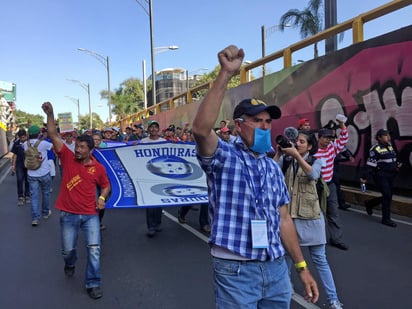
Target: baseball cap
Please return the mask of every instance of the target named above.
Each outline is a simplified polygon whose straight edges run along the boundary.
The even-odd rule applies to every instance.
[[[28,131],[29,135],[36,135],[40,134],[40,127],[36,125],[33,125],[29,127]]]
[[[385,135],[389,135],[390,133],[388,130],[384,129],[379,129],[376,134],[376,137],[379,137]]]
[[[134,126],[135,128],[139,128],[143,130],[144,130],[144,126],[141,124],[135,124]]]
[[[318,137],[334,137],[334,134],[333,130],[325,128],[323,128],[318,131]]]
[[[309,123],[309,119],[305,118],[301,118],[300,120],[299,118],[298,125],[299,126],[301,126],[305,124],[305,123]]]
[[[233,115],[233,119],[239,118],[243,115],[247,115],[252,116],[256,115],[264,111],[267,111],[272,119],[276,119],[280,118],[281,114],[281,110],[277,106],[273,105],[268,106],[264,101],[253,98],[249,98],[242,101],[235,107]]]
[[[113,132],[113,129],[110,127],[105,127],[103,131],[104,132],[109,132],[107,131]]]
[[[224,133],[229,132],[230,132],[229,128],[225,127],[224,127],[221,129],[219,130]]]
[[[160,127],[159,123],[155,120],[152,120],[148,122],[148,127],[151,127],[153,125],[158,125],[156,126]]]

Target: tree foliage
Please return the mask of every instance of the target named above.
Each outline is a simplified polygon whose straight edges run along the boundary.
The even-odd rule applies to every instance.
[[[316,34],[322,31],[323,27],[322,20],[323,16],[320,12],[321,7],[323,2],[320,0],[310,0],[308,7],[301,11],[297,9],[292,9],[288,11],[282,15],[279,22],[281,31],[284,31],[285,27],[289,25],[295,28],[299,28],[300,34],[303,39]],[[314,57],[317,58],[318,56],[318,51],[317,42],[314,45]]]
[[[103,129],[104,125],[104,123],[98,114],[94,112],[92,112],[92,128],[95,129]],[[81,116],[80,117],[80,125],[79,127],[83,129],[89,128],[90,124],[90,118],[88,114],[87,115]]]
[[[220,69],[220,65],[217,65],[214,69],[213,71],[207,73],[202,75],[201,78],[193,85],[195,86],[207,83],[211,81],[214,81],[216,78]],[[228,85],[228,88],[234,88],[240,85],[240,75],[235,75],[237,76],[232,77]]]
[[[214,69],[213,71],[204,74],[194,83],[192,87],[194,87],[214,81],[216,78],[220,69],[220,65],[217,65]],[[240,75],[235,75],[237,76],[232,77],[228,85],[228,88],[232,88],[236,87],[240,85]],[[206,93],[207,91],[208,90],[204,89],[202,90],[195,92],[197,93],[192,93],[192,96],[195,98],[203,97]]]
[[[37,125],[41,127],[42,127],[44,122],[44,118],[42,115],[38,114],[30,114],[20,110],[16,109],[14,112],[15,119],[16,121],[16,125],[20,127],[27,127],[27,124],[30,120],[32,125]]]
[[[144,106],[144,92],[143,83],[139,79],[129,78],[120,84],[119,88],[115,90],[115,92],[111,94],[111,97],[113,108],[112,112],[117,115],[117,120],[122,119],[131,114],[133,114],[143,110]],[[101,95],[103,98],[104,93],[102,90]],[[106,96],[107,98],[107,91]]]

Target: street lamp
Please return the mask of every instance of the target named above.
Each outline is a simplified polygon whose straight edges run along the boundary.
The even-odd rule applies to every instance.
[[[143,73],[143,78],[144,98],[144,108],[146,111],[147,107],[147,94],[146,73],[146,61],[144,60],[142,61]],[[168,45],[170,46],[165,46],[155,47],[154,49],[154,53],[157,54],[171,50],[175,50],[179,49],[179,46],[173,45]],[[155,80],[156,72],[154,71],[152,66],[152,72],[151,76],[152,82],[152,95],[153,105],[157,104],[156,103],[156,92],[155,94],[156,89],[155,84]]]
[[[64,97],[70,100],[76,104],[77,105],[78,121],[78,127],[80,124],[80,106],[78,97],[77,99],[70,96],[66,96]]]
[[[170,50],[175,50],[179,49],[179,46],[174,45],[170,45],[168,46],[163,46],[155,47],[154,50],[155,54],[157,54]]]
[[[188,91],[190,87],[189,79],[189,75],[192,74],[194,74],[201,71],[207,71],[210,69],[206,68],[200,68],[198,69],[197,69],[193,71],[186,70],[186,91]]]
[[[78,50],[86,53],[94,57],[95,58],[106,67],[107,74],[108,90],[108,96],[109,116],[109,125],[111,124],[112,118],[112,106],[111,101],[110,82],[110,71],[109,60],[109,56],[105,57],[95,52],[82,48],[78,48]]]
[[[89,111],[89,126],[91,130],[92,128],[92,114],[91,109],[90,92],[90,85],[88,82],[87,84],[83,83],[78,80],[71,79],[67,79],[67,80],[77,84],[82,87],[86,92],[87,90],[88,95]]]
[[[271,28],[266,29],[264,25],[261,26],[261,40],[262,48],[261,46],[262,52],[262,58],[264,58],[266,54],[265,51],[266,47],[266,38],[273,33],[278,30],[285,27],[291,27],[291,25],[289,24],[282,24],[280,25],[276,25],[269,27]],[[262,76],[265,76],[265,66],[263,63],[262,70]]]
[[[155,55],[156,49],[154,46],[154,36],[153,21],[153,17],[152,0],[136,0],[137,3],[141,6],[145,13],[149,16],[150,28],[150,39],[151,53],[151,57],[152,87],[152,99],[153,105],[156,105],[156,97],[155,72],[156,74],[155,67]],[[176,46],[172,46],[177,48],[168,48],[165,50],[171,49],[175,49],[179,48]],[[147,5],[148,3],[148,8],[145,7],[147,6],[141,2],[146,2]]]

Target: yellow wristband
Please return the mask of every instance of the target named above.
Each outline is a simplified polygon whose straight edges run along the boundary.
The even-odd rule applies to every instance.
[[[294,264],[295,268],[297,269],[306,268],[307,266],[307,265],[306,261],[301,261],[301,262]]]
[[[104,201],[106,201],[106,198],[105,197],[100,195],[99,198],[100,199]]]

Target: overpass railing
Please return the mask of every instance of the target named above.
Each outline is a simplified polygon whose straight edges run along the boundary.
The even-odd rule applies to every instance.
[[[394,0],[392,1],[332,27],[300,41],[285,48],[243,66],[240,71],[240,79],[241,83],[248,83],[247,75],[249,71],[278,59],[283,58],[283,68],[291,67],[292,63],[292,54],[297,51],[324,40],[330,38],[350,29],[352,29],[352,44],[364,41],[364,24],[390,13],[408,6],[412,4],[412,0]],[[147,118],[151,115],[160,113],[165,110],[173,109],[182,102],[189,104],[194,101],[194,94],[206,91],[212,86],[212,81],[204,84],[191,88],[184,92],[152,106],[144,110],[126,117],[120,120],[120,125],[125,126],[132,122]]]

